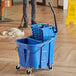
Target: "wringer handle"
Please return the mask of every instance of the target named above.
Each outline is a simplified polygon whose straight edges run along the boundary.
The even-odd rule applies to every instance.
[[[56,29],[55,33],[59,32],[58,31],[56,19],[56,15],[52,6],[50,2],[48,2],[49,6],[51,9],[53,13],[54,17],[55,25]]]

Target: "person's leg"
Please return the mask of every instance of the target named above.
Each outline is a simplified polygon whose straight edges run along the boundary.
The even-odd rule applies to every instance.
[[[31,0],[32,4],[32,21],[31,19],[32,23],[32,24],[36,24],[35,20],[36,16],[36,0]]]
[[[24,21],[24,26],[22,27],[28,27],[28,10],[29,0],[23,0],[23,9]]]

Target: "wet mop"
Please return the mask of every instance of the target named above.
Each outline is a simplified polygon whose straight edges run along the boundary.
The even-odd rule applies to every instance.
[[[24,35],[24,31],[21,30],[17,28],[11,28],[6,31],[1,32],[1,37],[5,38],[8,37],[12,37],[10,38],[17,37],[23,37]]]

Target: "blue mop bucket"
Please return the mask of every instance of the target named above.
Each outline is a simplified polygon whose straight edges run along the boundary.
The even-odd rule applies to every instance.
[[[48,40],[43,42],[33,39],[33,37],[26,38],[22,39],[19,39],[16,41],[17,43],[18,52],[20,64],[22,67],[26,68],[30,67],[31,68],[35,68],[36,70],[40,68],[43,69],[41,68],[46,68],[48,65],[49,67],[52,66],[53,62],[54,49],[56,38],[56,36],[54,36],[54,37]]]

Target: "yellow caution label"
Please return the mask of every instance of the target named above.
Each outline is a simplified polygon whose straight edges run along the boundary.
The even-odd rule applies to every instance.
[[[70,24],[71,22],[76,25],[76,0],[68,0],[68,7],[66,20],[66,25]]]

